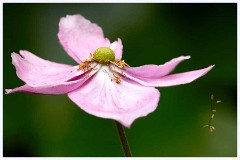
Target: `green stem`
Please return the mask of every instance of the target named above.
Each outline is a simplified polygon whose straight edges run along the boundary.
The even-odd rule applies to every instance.
[[[115,121],[115,124],[118,132],[119,138],[120,139],[123,151],[126,157],[132,157],[131,151],[127,140],[125,132],[123,127],[119,122]]]

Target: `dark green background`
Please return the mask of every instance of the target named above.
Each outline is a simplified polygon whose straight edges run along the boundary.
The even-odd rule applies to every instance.
[[[181,72],[203,68],[215,64],[214,69],[205,76],[190,84],[166,88],[160,88],[161,98],[157,110],[151,114],[134,122],[131,129],[125,129],[134,156],[237,156],[237,51],[237,4],[3,4],[3,38],[4,48],[3,55],[4,67],[3,78],[4,88],[14,88],[24,83],[16,77],[15,69],[11,63],[11,52],[17,52],[23,48],[41,57],[52,61],[76,65],[76,63],[66,54],[59,43],[57,36],[59,19],[68,14],[81,14],[102,27],[106,36],[112,41],[119,37],[123,40],[124,50],[123,59],[132,66],[138,66],[146,64],[160,64],[182,55],[192,55],[191,59],[182,63],[174,72]],[[102,119],[89,115],[80,109],[64,95],[55,96],[45,95],[34,95],[22,93],[16,93],[9,95],[3,95],[3,130],[3,144],[4,156],[119,156],[123,156],[113,120]],[[211,134],[207,128],[202,128],[208,121],[210,117],[210,97],[212,93],[223,102],[216,106],[217,110],[213,123],[217,131]]]

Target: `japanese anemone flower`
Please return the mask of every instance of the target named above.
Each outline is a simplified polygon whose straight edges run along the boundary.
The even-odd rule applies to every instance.
[[[145,65],[138,67],[130,67],[122,58],[123,45],[120,39],[112,43],[105,37],[101,28],[96,24],[92,23],[80,15],[68,15],[60,19],[58,37],[63,47],[70,57],[72,57],[79,65],[73,66],[52,62],[42,59],[27,51],[21,50],[20,55],[12,52],[12,62],[16,69],[16,73],[19,78],[27,84],[14,89],[7,89],[5,93],[23,92],[35,94],[67,94],[70,99],[83,110],[88,113],[98,117],[116,120],[129,129],[135,119],[145,116],[154,111],[158,105],[160,97],[160,91],[154,87],[164,87],[180,85],[189,83],[204,75],[211,70],[213,66],[198,70],[175,74],[168,74],[181,62],[191,57],[189,56],[181,56],[170,61],[162,65]]]

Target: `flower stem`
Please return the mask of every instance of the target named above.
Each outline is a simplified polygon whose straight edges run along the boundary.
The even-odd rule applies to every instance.
[[[131,151],[127,140],[125,132],[123,127],[119,122],[115,121],[115,124],[118,132],[119,138],[120,139],[123,151],[126,157],[132,157]]]

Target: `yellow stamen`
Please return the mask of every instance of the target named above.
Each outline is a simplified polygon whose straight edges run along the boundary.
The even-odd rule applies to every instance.
[[[116,70],[109,64],[113,64],[114,66],[119,68],[121,72],[121,76],[122,75],[127,78],[125,74],[124,73],[125,70],[123,69],[125,66],[130,67],[124,60],[119,59],[115,59],[115,54],[110,48],[106,47],[99,47],[94,53],[93,55],[91,52],[89,58],[84,61],[80,64],[79,63],[78,71],[81,70],[85,72],[91,70],[96,70],[97,68],[92,66],[92,63],[95,62],[108,66],[111,72],[113,72],[113,76],[112,77],[109,75],[117,84],[121,83],[121,78],[117,70]],[[87,78],[88,78],[88,74],[84,77]]]

